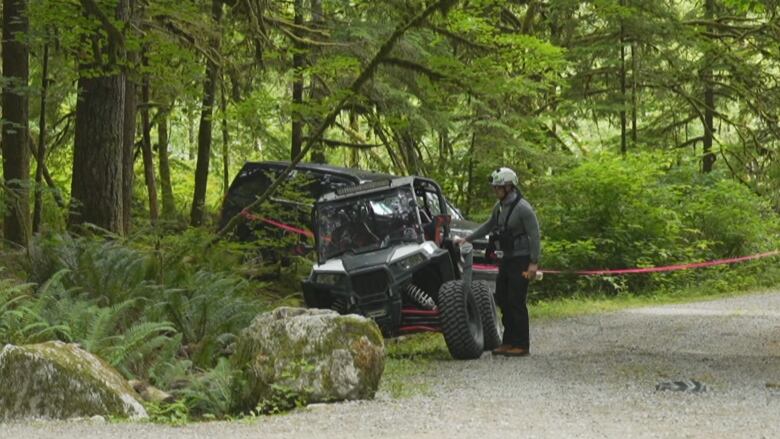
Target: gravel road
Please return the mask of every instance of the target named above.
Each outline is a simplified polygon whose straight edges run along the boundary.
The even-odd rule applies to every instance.
[[[284,415],[230,423],[218,422],[172,427],[144,424],[110,424],[86,422],[46,422],[0,425],[0,437],[5,438],[191,438],[223,437],[234,438],[367,438],[404,437],[414,438],[607,437],[751,437],[780,437],[780,291],[728,299],[669,306],[649,307],[589,316],[532,322],[532,356],[524,358],[497,358],[487,354],[475,362],[441,361],[422,377],[428,390],[410,398],[394,399],[382,391],[373,401],[323,405]],[[658,383],[691,379],[708,386],[704,392],[656,390]]]

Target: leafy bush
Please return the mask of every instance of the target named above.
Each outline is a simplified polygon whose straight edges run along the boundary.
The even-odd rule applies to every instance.
[[[701,176],[692,164],[671,164],[652,154],[630,155],[626,157],[602,154],[560,174],[547,177],[530,192],[530,199],[536,204],[543,233],[543,267],[569,270],[640,267],[649,267],[743,255],[758,251],[777,248],[779,241],[780,221],[767,202],[737,182],[715,175]],[[614,277],[604,276],[585,278],[568,275],[548,278],[535,289],[536,297],[557,297],[579,292],[605,293],[638,292],[688,285],[718,276],[718,268],[661,274]]]

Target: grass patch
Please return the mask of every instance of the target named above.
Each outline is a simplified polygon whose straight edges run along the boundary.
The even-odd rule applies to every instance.
[[[405,398],[420,394],[425,394],[430,390],[429,385],[425,383],[424,374],[430,370],[431,362],[451,360],[451,358],[442,336],[438,334],[425,333],[386,340],[387,358],[379,390],[386,392],[393,398]]]

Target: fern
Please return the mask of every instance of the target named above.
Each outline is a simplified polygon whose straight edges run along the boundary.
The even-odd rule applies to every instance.
[[[188,386],[181,392],[192,412],[197,415],[210,414],[219,417],[223,417],[233,412],[236,405],[234,398],[238,375],[231,365],[229,360],[222,358],[213,369],[201,374],[192,377]]]
[[[145,358],[154,357],[155,352],[171,340],[166,334],[173,332],[174,328],[169,323],[149,322],[136,324],[115,339],[116,343],[98,352],[99,355],[127,376],[134,376],[133,369],[137,372],[142,371],[131,366],[135,364],[143,364]]]
[[[28,294],[32,288],[33,284],[14,284],[10,279],[1,279],[0,284],[0,342],[19,344],[33,343],[52,339],[67,338],[68,327],[64,325],[52,325],[46,319],[42,317],[36,299]]]

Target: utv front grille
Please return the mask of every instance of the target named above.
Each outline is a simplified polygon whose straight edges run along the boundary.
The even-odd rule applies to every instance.
[[[389,281],[388,274],[385,270],[377,270],[369,272],[357,274],[352,277],[352,286],[354,290],[359,296],[364,297],[385,293],[387,290]]]

